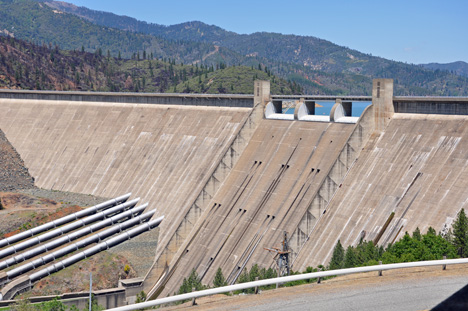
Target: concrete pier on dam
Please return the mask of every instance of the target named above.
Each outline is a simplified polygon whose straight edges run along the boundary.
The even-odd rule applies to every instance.
[[[39,187],[112,197],[131,191],[158,210],[154,217],[165,215],[157,245],[144,259],[133,259],[146,262],[141,288],[152,298],[173,294],[193,268],[206,284],[210,284],[219,266],[229,283],[235,283],[242,270],[256,264],[262,267],[276,267],[272,257],[264,248],[278,247],[287,231],[292,269],[299,270],[311,265],[327,264],[338,238],[345,245],[355,245],[361,237],[384,246],[418,227],[424,232],[430,225],[437,230],[448,228],[459,210],[468,204],[467,176],[468,98],[393,97],[393,80],[375,79],[372,97],[348,97],[280,96],[270,95],[269,82],[255,81],[253,95],[127,94],[13,91],[0,91],[0,128],[22,157]],[[327,117],[314,116],[315,101],[334,100],[335,104]],[[360,117],[350,117],[351,106],[354,101],[373,101]],[[296,100],[295,114],[287,116],[282,115],[281,100]]]

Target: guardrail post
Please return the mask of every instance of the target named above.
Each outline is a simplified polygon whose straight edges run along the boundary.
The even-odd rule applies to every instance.
[[[278,265],[277,277],[280,277],[280,268]],[[279,283],[276,283],[276,289],[280,288],[279,287]]]
[[[254,293],[257,294],[258,294],[258,290],[259,290],[258,286],[255,286]],[[258,281],[258,277],[259,276],[255,277],[255,281]]]
[[[380,261],[378,265],[344,269],[323,271],[321,271],[326,269],[320,269],[320,273],[314,272],[297,275],[292,275],[280,278],[276,278],[271,280],[259,280],[254,286],[251,282],[210,289],[202,290],[192,295],[185,294],[162,298],[137,304],[125,306],[109,309],[109,311],[124,311],[139,310],[145,308],[171,303],[178,301],[190,299],[188,296],[195,297],[201,297],[230,292],[234,290],[240,290],[250,288],[273,285],[279,283],[291,282],[322,277],[322,278],[337,275],[346,275],[355,273],[372,272],[380,272],[384,270],[409,268],[458,264],[468,264],[468,258],[457,258],[459,259],[424,261],[426,262],[412,262],[388,264],[383,265]],[[9,298],[4,296],[5,300]]]
[[[321,282],[321,277],[318,277],[317,282],[317,284],[320,284]],[[318,268],[317,272],[318,270],[318,272],[322,271],[322,268]]]
[[[193,298],[192,301],[192,306],[198,305],[196,303],[196,298]],[[195,292],[196,290],[194,286],[192,289],[192,292]]]
[[[382,270],[379,270],[378,272],[378,276],[382,276]],[[382,265],[382,261],[379,261],[379,265]]]
[[[443,270],[446,270],[446,266],[444,263],[443,268]],[[446,260],[446,256],[444,254],[443,259]]]

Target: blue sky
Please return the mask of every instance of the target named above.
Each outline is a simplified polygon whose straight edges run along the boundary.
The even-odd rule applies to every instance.
[[[468,0],[425,0],[394,0],[390,1],[372,0],[324,0],[320,1],[278,0],[263,1],[247,0],[226,1],[220,0],[132,0],[64,0],[67,2],[97,10],[112,12],[116,14],[130,16],[144,21],[166,25],[170,25],[197,20],[239,33],[250,33],[261,31],[313,36],[366,53],[394,60],[417,64],[433,62],[446,63],[460,60],[468,62]]]

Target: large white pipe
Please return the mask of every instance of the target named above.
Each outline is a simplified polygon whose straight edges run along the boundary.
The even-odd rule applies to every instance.
[[[468,263],[468,258],[464,258],[460,259],[452,259],[414,262],[391,264],[370,266],[317,272],[281,277],[256,281],[232,285],[205,290],[178,295],[163,298],[136,304],[109,309],[107,311],[129,311],[146,308],[154,307],[158,305],[177,302],[179,301],[219,294],[245,289],[282,283],[323,277],[343,275],[357,273],[371,272],[405,268],[432,266],[443,265],[464,264]]]
[[[6,248],[0,251],[0,259],[28,248],[61,235],[99,220],[108,217],[108,216],[125,209],[131,208],[137,204],[140,198],[137,198],[132,200],[95,214],[66,225],[33,238]]]
[[[106,250],[138,235],[142,233],[150,230],[156,227],[161,223],[165,216],[161,216],[161,217],[140,225],[134,228],[108,240],[100,243],[82,252],[78,253],[55,264],[50,266],[30,275],[29,277],[31,284],[53,273],[61,270],[81,260],[91,256],[101,251]]]
[[[97,213],[99,211],[126,201],[131,195],[131,192],[122,196],[115,198],[85,209],[81,211],[68,215],[58,219],[36,227],[26,231],[22,232],[10,237],[0,240],[0,248],[22,240],[37,234],[48,230],[80,218],[86,216]]]
[[[8,267],[26,260],[30,258],[34,257],[44,252],[49,251],[55,248],[77,239],[90,233],[95,232],[103,228],[113,224],[120,220],[128,217],[132,217],[144,211],[148,205],[147,203],[137,207],[133,208],[106,219],[97,223],[74,232],[68,235],[61,237],[43,245],[41,245],[16,256],[0,262],[0,271]]]
[[[91,256],[99,252],[110,248],[136,236],[146,231],[148,231],[158,226],[164,218],[163,216],[151,221],[150,221],[117,236],[107,241],[102,242],[97,245],[77,254],[74,255],[57,263],[41,270],[31,275],[23,281],[21,285],[14,286],[10,288],[4,288],[0,295],[0,301],[4,297],[7,299],[12,299],[18,292],[44,277],[48,276],[48,275],[63,269],[76,262]]]
[[[53,261],[70,253],[94,243],[98,242],[118,232],[121,232],[142,222],[143,222],[152,217],[156,210],[152,210],[144,214],[123,222],[103,231],[95,234],[77,242],[55,251],[37,259],[6,272],[6,279],[1,280],[0,283],[4,284],[7,283],[18,276],[38,267]]]

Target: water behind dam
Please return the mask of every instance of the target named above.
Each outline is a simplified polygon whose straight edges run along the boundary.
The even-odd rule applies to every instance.
[[[335,103],[336,102],[326,101],[322,101],[320,102],[316,102],[315,113],[315,115],[330,115],[330,112]],[[352,117],[360,117],[367,106],[371,105],[371,102],[353,102],[352,105]],[[284,110],[283,113],[288,114],[294,114],[294,107],[287,109]]]

